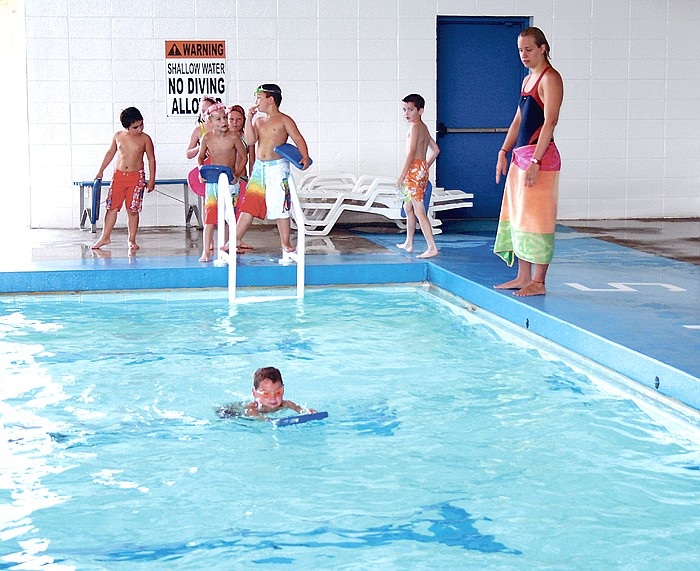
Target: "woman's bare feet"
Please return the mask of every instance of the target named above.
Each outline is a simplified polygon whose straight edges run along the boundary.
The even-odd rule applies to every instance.
[[[91,249],[98,249],[102,247],[103,246],[111,244],[111,239],[107,238],[101,237],[96,243],[91,246]]]
[[[129,242],[128,245],[128,249],[130,253],[136,252],[136,251],[140,249],[140,246],[135,242]]]
[[[244,242],[241,242],[238,244],[238,248],[240,249],[247,250],[251,250],[255,248],[253,246],[249,244]]]
[[[438,255],[440,251],[436,248],[430,248],[418,256],[417,257],[417,258],[422,259],[434,257]]]
[[[530,280],[523,280],[516,278],[516,279],[497,285],[493,285],[494,289],[498,289],[507,290],[516,289],[518,290],[527,286],[530,282]]]
[[[285,251],[290,253],[295,251],[295,248],[293,247],[289,244],[282,244],[282,249]]]
[[[396,244],[396,247],[405,251],[409,253],[413,252],[413,245],[410,245],[405,242],[400,244]]]
[[[527,285],[521,289],[512,294],[519,297],[525,297],[542,295],[546,295],[546,288],[544,282],[540,282],[533,280]]]

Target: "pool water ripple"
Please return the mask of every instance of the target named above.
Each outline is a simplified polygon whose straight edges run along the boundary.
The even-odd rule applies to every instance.
[[[493,328],[462,308],[452,306],[418,288],[311,290],[302,305],[293,300],[229,306],[224,299],[128,298],[123,296],[0,304],[0,409],[5,461],[0,466],[0,566],[23,559],[30,570],[49,558],[57,569],[217,568],[224,562],[240,566],[358,569],[376,568],[517,569],[696,569],[698,564],[700,455],[696,445],[655,422],[629,398],[602,391],[591,373]],[[325,421],[277,429],[265,423],[217,419],[215,406],[249,398],[253,370],[268,363],[281,368],[288,398],[331,414]]]

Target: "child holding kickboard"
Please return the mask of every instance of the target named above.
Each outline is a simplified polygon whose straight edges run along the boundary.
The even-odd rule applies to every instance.
[[[276,367],[264,367],[256,370],[254,374],[252,392],[253,400],[248,402],[234,403],[217,408],[217,415],[222,418],[231,418],[242,417],[281,422],[284,418],[271,418],[267,416],[287,409],[299,413],[303,413],[308,418],[294,417],[286,417],[292,420],[291,424],[324,418],[328,416],[326,412],[319,413],[315,410],[307,407],[302,407],[291,401],[284,399],[284,384],[281,373]]]
[[[236,195],[240,176],[244,174],[248,155],[239,134],[235,133],[229,129],[226,106],[220,102],[208,107],[205,113],[206,120],[210,130],[204,134],[201,141],[198,157],[198,165],[202,167],[207,156],[211,165],[217,165],[229,167],[233,173],[234,179],[230,187],[232,196]],[[207,182],[205,196],[203,250],[199,262],[212,262],[214,249],[214,230],[218,222],[217,205],[217,198],[218,182]]]
[[[254,217],[261,219],[275,219],[278,228],[282,248],[289,253],[294,250],[290,242],[291,222],[290,223],[289,162],[274,151],[276,146],[285,144],[290,137],[301,154],[300,162],[303,170],[309,167],[310,162],[307,145],[296,124],[291,117],[279,111],[282,100],[282,90],[277,84],[261,84],[256,91],[255,105],[248,110],[244,131],[247,144],[255,148],[255,162],[246,189],[245,197],[240,206],[240,216],[237,228],[237,242],[242,244],[245,233],[252,223]]]

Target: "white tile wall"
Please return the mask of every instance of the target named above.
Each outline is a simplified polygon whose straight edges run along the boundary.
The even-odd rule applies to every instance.
[[[28,131],[30,149],[31,225],[70,228],[78,225],[78,197],[71,180],[92,178],[118,125],[119,110],[133,104],[144,113],[146,129],[155,141],[159,178],[182,178],[191,166],[183,155],[194,119],[166,117],[163,43],[165,39],[226,39],[228,54],[227,104],[251,105],[254,87],[263,82],[280,82],[284,92],[283,110],[294,117],[311,146],[315,170],[339,170],[394,176],[402,161],[404,129],[399,100],[408,92],[419,91],[427,98],[426,121],[435,121],[436,15],[527,15],[549,35],[554,63],[565,79],[565,100],[556,134],[564,159],[560,182],[560,218],[676,216],[700,216],[700,55],[696,47],[700,7],[698,0],[343,0],[172,0],[166,3],[133,0],[26,0]],[[146,199],[143,224],[183,224],[180,192],[171,187],[172,198],[159,193]]]

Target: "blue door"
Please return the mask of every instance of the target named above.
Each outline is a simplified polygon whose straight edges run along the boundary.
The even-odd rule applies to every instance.
[[[448,189],[457,189],[474,194],[473,208],[449,211],[449,216],[457,218],[497,218],[500,210],[504,182],[503,177],[500,185],[495,185],[495,166],[497,154],[516,110],[521,86],[526,70],[520,61],[517,46],[517,37],[529,24],[529,19],[524,17],[439,17],[437,21],[437,142],[441,151],[437,159],[436,174],[438,186]]]

